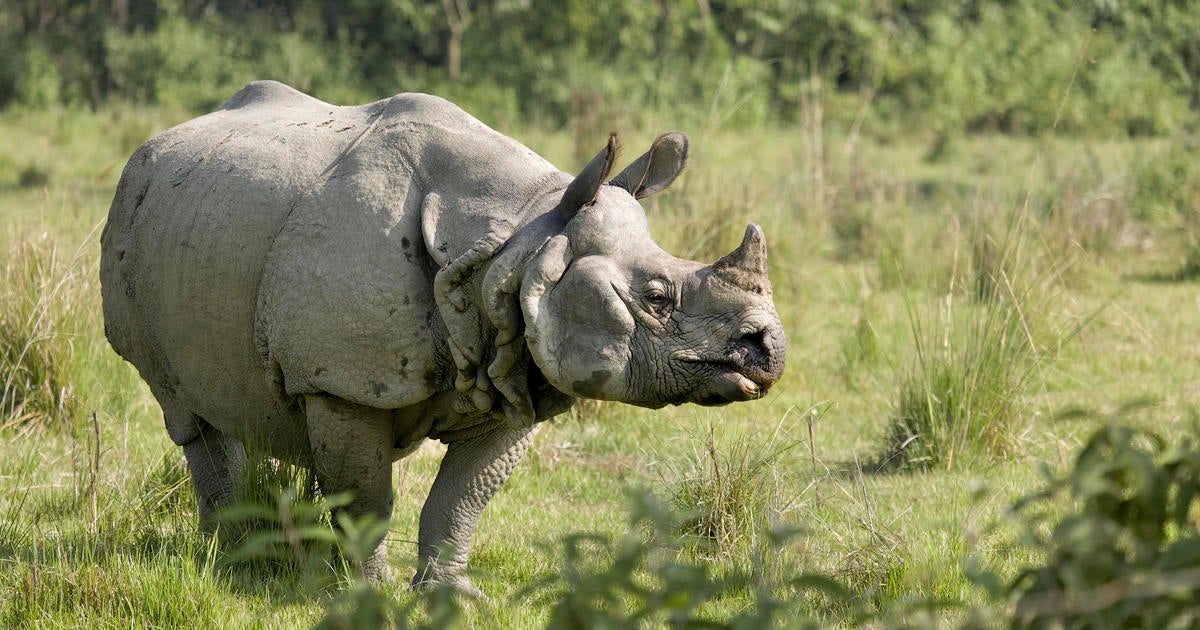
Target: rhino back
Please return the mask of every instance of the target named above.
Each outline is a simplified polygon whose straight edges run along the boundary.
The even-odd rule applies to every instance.
[[[264,439],[297,434],[293,425],[301,419],[279,394],[274,377],[259,358],[253,337],[254,309],[268,251],[288,212],[352,140],[348,131],[365,126],[368,113],[359,108],[336,108],[274,82],[257,82],[240,91],[222,109],[158,134],[137,150],[124,170],[103,235],[101,271],[107,335],[115,349],[137,367],[164,407],[171,436],[179,444],[196,436],[195,414],[220,428],[245,426],[253,418]],[[288,444],[283,450],[303,448],[301,444]]]

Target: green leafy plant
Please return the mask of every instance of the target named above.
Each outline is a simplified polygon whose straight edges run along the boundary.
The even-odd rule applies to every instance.
[[[373,555],[376,542],[388,532],[388,521],[369,514],[356,517],[337,511],[352,502],[350,493],[321,496],[309,470],[259,459],[250,464],[242,481],[240,500],[220,511],[221,533],[234,538],[225,557],[226,566],[248,565],[251,570],[301,571],[306,588],[314,595],[329,596],[325,614],[316,627],[328,630],[347,628],[455,628],[463,625],[462,604],[452,587],[435,585],[415,593],[403,605],[390,591],[395,585],[370,583],[354,569]]]
[[[1162,281],[1182,281],[1200,279],[1200,179],[1193,166],[1200,155],[1200,150],[1195,141],[1172,144],[1164,150],[1151,152],[1134,170],[1133,204],[1140,219],[1166,227],[1167,234],[1174,234],[1180,242],[1179,260],[1175,269],[1151,275],[1148,279]]]
[[[360,577],[355,577],[349,589],[342,590],[328,604],[325,615],[315,627],[320,630],[379,628],[420,629],[451,629],[465,627],[461,595],[450,586],[439,584],[428,586],[409,596],[407,604],[402,604],[389,592],[394,586],[373,584]],[[373,554],[375,540],[387,531],[387,522],[370,515],[354,518],[343,513],[338,516],[334,537],[342,557],[354,564],[363,562]]]
[[[689,560],[684,540],[676,535],[691,516],[670,508],[647,490],[630,492],[630,533],[618,538],[596,533],[575,533],[562,538],[562,568],[560,574],[547,576],[518,593],[516,600],[536,593],[553,600],[548,628],[605,628],[663,624],[669,627],[762,628],[786,618],[789,627],[820,627],[816,621],[797,617],[792,605],[800,592],[815,591],[846,602],[852,595],[828,575],[784,572],[787,576],[776,580],[765,565],[776,560],[784,547],[800,532],[788,529],[772,529],[754,557],[754,566],[750,571],[728,570],[701,560]],[[704,613],[704,605],[734,593],[753,592],[754,606],[722,618],[712,618]]]
[[[245,532],[228,554],[231,561],[263,561],[302,569],[312,574],[329,569],[331,560],[330,552],[338,546],[339,540],[329,518],[330,511],[348,504],[351,499],[345,494],[311,499],[300,497],[294,487],[278,488],[272,500],[238,502],[222,510],[219,518],[226,531]]]
[[[1058,476],[1050,475],[1044,488],[1016,502],[1010,510],[1023,529],[1023,545],[1045,554],[1045,561],[1026,568],[1009,581],[975,563],[970,569],[971,577],[995,598],[1007,600],[1011,607],[1011,625],[1015,628],[1193,628],[1200,618],[1200,523],[1195,516],[1200,506],[1200,447],[1194,437],[1174,445],[1153,432],[1109,423],[1090,436],[1071,469]],[[1057,511],[1061,505],[1071,506],[1060,516]]]
[[[29,163],[18,173],[18,186],[21,188],[38,188],[47,185],[50,179],[49,173],[46,169],[35,163]]]
[[[408,603],[403,605],[381,588],[359,580],[350,590],[342,593],[328,605],[325,617],[314,627],[318,630],[359,630],[373,628],[448,630],[466,627],[460,595],[449,586],[437,585],[413,595]]]

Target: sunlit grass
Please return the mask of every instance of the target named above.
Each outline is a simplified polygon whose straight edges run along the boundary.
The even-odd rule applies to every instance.
[[[527,596],[511,602],[527,583],[558,574],[557,539],[571,532],[594,531],[616,540],[627,532],[626,489],[650,486],[704,517],[692,531],[719,544],[684,551],[727,568],[751,566],[756,528],[773,519],[806,530],[782,555],[788,565],[832,575],[851,587],[863,607],[880,610],[910,595],[978,601],[958,569],[969,550],[981,550],[1010,572],[1018,566],[999,534],[970,537],[1000,513],[1008,500],[1037,485],[1033,462],[1069,463],[1089,424],[1051,422],[1056,410],[1075,404],[1111,409],[1139,395],[1159,400],[1152,419],[1167,437],[1200,397],[1195,285],[1166,278],[1189,256],[1180,197],[1151,175],[1161,143],[968,137],[957,140],[952,161],[927,161],[927,138],[851,142],[838,130],[789,129],[729,130],[693,130],[689,169],[670,191],[645,201],[653,235],[672,254],[709,261],[735,247],[748,221],[766,230],[775,300],[789,338],[788,373],[763,401],[708,410],[689,406],[652,411],[611,403],[583,408],[543,426],[531,454],[483,516],[472,555],[473,576],[495,605],[469,607],[466,619],[475,626],[536,627],[549,621],[551,603]],[[181,455],[162,430],[160,413],[132,369],[107,349],[100,314],[97,234],[125,159],[143,138],[183,117],[159,110],[116,108],[96,113],[69,111],[0,114],[0,135],[22,151],[0,154],[0,311],[6,344],[26,349],[20,362],[0,351],[0,380],[23,384],[20,395],[6,395],[0,426],[0,625],[311,626],[340,587],[315,594],[302,571],[262,571],[230,565],[197,531],[194,500]],[[872,466],[902,409],[944,412],[934,401],[983,393],[1010,417],[999,429],[982,411],[970,417],[972,430],[1001,432],[985,458],[936,451],[937,470],[878,476]],[[388,540],[398,602],[413,601],[403,585],[415,568],[417,517],[442,451],[431,443],[396,467],[396,505]],[[987,265],[969,229],[985,209],[1002,217],[1028,199],[1029,246],[992,270],[994,298],[979,298],[978,272]],[[566,132],[528,128],[512,133],[565,170],[575,170],[576,139]],[[845,624],[857,607],[812,594],[800,601],[807,616]],[[734,593],[706,605],[703,613],[718,618],[754,605],[751,593]],[[623,130],[624,160],[635,158],[663,128]],[[1021,280],[1046,278],[1033,302],[1005,300],[1023,295]],[[972,504],[972,480],[983,477],[990,488],[984,501]],[[1040,150],[1037,183],[1027,176]],[[1055,340],[1078,328],[1079,335],[1061,346]],[[1029,275],[997,273],[1026,265]],[[813,196],[817,172],[826,194]]]

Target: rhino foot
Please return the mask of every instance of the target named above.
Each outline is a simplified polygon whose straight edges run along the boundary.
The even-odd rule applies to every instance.
[[[360,563],[356,563],[355,567],[366,580],[371,584],[378,587],[385,586],[393,582],[393,576],[387,560],[386,545],[380,544],[371,556]]]
[[[485,603],[489,601],[485,593],[475,587],[465,572],[447,570],[443,568],[439,570],[432,566],[428,566],[423,570],[417,572],[412,579],[412,587],[414,591],[429,591],[446,588],[450,589],[457,595]]]

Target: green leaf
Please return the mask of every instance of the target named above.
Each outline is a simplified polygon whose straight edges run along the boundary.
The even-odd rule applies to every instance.
[[[796,576],[788,579],[785,583],[796,588],[821,591],[844,603],[853,601],[854,595],[838,582],[828,576],[819,574],[810,573]]]

